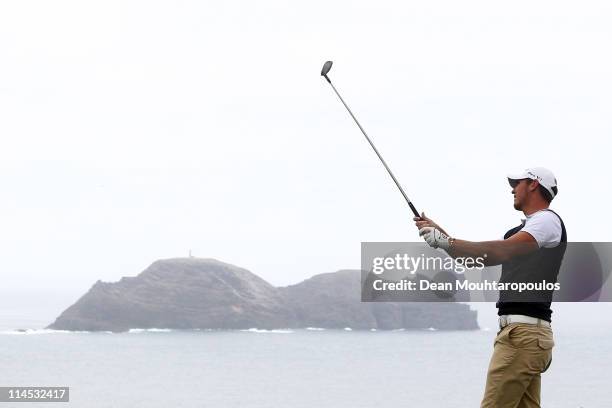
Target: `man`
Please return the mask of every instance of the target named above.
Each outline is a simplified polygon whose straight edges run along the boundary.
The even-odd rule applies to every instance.
[[[547,207],[557,194],[557,182],[552,172],[544,168],[538,167],[528,169],[521,173],[508,176],[514,199],[514,208],[523,212],[526,217],[522,224],[509,230],[502,240],[479,242],[473,242],[450,237],[448,233],[424,214],[414,219],[420,234],[431,247],[444,249],[451,257],[479,257],[486,254],[487,265],[502,265],[501,282],[556,282],[567,240],[565,227],[560,217]],[[494,343],[494,351],[489,365],[484,395],[481,408],[540,407],[540,374],[548,369],[552,359],[553,337],[551,326],[551,312],[552,291],[540,293],[538,299],[522,298],[516,293],[506,293],[500,290],[500,298],[497,304],[500,328]]]

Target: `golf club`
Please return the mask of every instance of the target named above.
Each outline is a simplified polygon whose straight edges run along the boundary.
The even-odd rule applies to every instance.
[[[323,76],[331,86],[340,100],[348,111],[351,116],[354,120],[361,131],[375,152],[389,174],[393,180],[403,196],[412,211],[416,217],[420,217],[418,212],[399,183],[394,175],[371,140],[350,109],[338,92],[327,75],[332,67],[333,61],[326,61],[321,71],[321,76]]]

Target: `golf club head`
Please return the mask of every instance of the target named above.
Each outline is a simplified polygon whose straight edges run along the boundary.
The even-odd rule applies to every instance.
[[[321,76],[326,76],[327,74],[330,70],[332,66],[333,62],[331,61],[326,61],[323,66],[322,70],[321,71]]]

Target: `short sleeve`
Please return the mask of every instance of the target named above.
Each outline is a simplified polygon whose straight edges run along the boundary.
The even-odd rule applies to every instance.
[[[537,242],[540,248],[554,248],[560,244],[562,233],[561,220],[551,211],[542,210],[534,214],[526,220],[524,227],[520,230],[530,234]]]

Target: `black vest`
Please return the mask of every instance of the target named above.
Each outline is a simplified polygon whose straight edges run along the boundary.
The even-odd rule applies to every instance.
[[[553,248],[542,248],[528,254],[516,257],[502,264],[502,272],[500,282],[531,282],[538,283],[543,281],[555,283],[557,278],[563,257],[566,249],[567,241],[566,230],[562,219],[553,210],[545,209],[550,211],[558,217],[561,223],[562,233],[560,244]],[[500,291],[500,297],[497,303],[498,315],[515,314],[525,315],[543,319],[550,322],[552,313],[551,306],[553,290],[543,292],[527,292],[521,293]],[[510,230],[503,236],[505,240],[520,231],[525,226],[522,224]],[[520,301],[522,297],[527,300]]]

